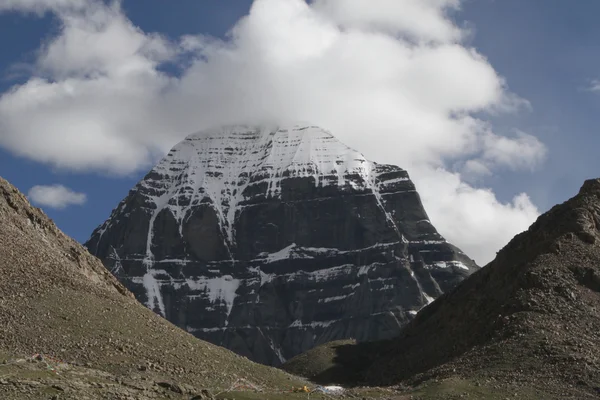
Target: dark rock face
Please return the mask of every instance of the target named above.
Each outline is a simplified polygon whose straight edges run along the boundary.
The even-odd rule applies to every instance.
[[[478,269],[472,260],[442,238],[430,223],[408,173],[398,167],[373,163],[335,139],[331,134],[316,127],[296,127],[288,129],[269,129],[237,126],[191,136],[174,148],[126,197],[103,225],[96,229],[86,245],[145,305],[198,337],[223,346],[261,363],[276,365],[319,344],[348,337],[363,341],[391,338],[424,306]]]

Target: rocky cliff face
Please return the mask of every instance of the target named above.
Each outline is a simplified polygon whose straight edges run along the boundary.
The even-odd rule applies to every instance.
[[[179,144],[138,184],[94,233],[86,245],[142,303],[199,338],[224,346],[261,363],[276,365],[323,342],[352,337],[360,341],[382,339],[396,335],[418,310],[478,268],[472,261],[438,234],[428,218],[413,184],[402,168],[372,163],[318,127],[264,128],[237,126],[192,135]]]

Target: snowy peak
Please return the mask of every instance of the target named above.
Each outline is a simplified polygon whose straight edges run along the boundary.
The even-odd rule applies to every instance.
[[[148,307],[194,335],[229,348],[262,363],[275,365],[320,343],[352,337],[362,341],[390,338],[421,308],[476,269],[472,261],[443,238],[431,224],[407,172],[397,166],[377,164],[340,142],[330,132],[314,126],[273,127],[233,126],[196,133],[175,146],[164,159],[143,178],[85,245]]]
[[[262,180],[268,181],[268,195],[275,196],[279,193],[278,182],[283,177],[313,177],[317,185],[335,184],[344,185],[344,175],[355,174],[363,176],[367,180],[371,167],[363,155],[341,143],[329,132],[314,126],[283,128],[272,128],[241,126],[233,126],[203,132],[192,135],[176,146],[169,154],[153,171],[163,175],[171,176],[179,174],[182,165],[188,169],[195,187],[204,187],[209,192],[213,189],[219,191],[225,186],[251,182],[255,184]],[[330,174],[338,177],[337,182],[323,179]]]
[[[190,207],[208,199],[214,207],[230,244],[234,242],[233,224],[240,204],[252,197],[277,198],[281,193],[282,180],[290,178],[308,178],[317,186],[337,186],[351,190],[365,190],[373,187],[375,182],[373,171],[375,165],[365,159],[363,155],[340,142],[330,132],[314,126],[296,126],[289,128],[273,128],[242,126],[231,126],[193,134],[174,147],[168,155],[157,165],[140,185],[144,189],[148,189],[148,200],[157,213],[167,206],[182,221]]]

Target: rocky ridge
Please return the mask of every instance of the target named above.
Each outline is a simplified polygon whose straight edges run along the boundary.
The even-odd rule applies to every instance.
[[[261,363],[276,365],[323,342],[352,337],[360,341],[392,338],[422,308],[477,269],[473,261],[446,241],[431,224],[407,172],[396,166],[375,164],[337,140],[328,132],[314,126],[274,127],[232,126],[192,135],[178,145],[145,177],[113,211],[109,219],[94,231],[86,246],[144,304],[173,323],[200,338],[223,346]]]

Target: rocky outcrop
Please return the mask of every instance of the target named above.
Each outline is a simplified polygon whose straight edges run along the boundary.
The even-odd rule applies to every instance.
[[[138,184],[94,233],[86,246],[144,304],[177,325],[203,339],[224,346],[261,363],[276,365],[321,343],[348,337],[363,341],[393,337],[425,305],[454,286],[478,267],[459,250],[442,238],[430,222],[407,172],[395,166],[375,164],[338,141],[329,133],[316,127],[266,128],[235,126],[193,135],[181,142]]]

